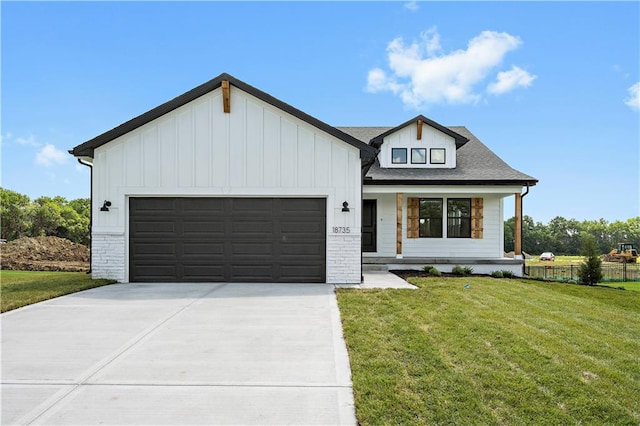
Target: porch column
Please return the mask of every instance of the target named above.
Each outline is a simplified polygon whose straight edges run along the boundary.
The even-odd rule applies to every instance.
[[[402,209],[403,193],[396,193],[396,218],[397,222],[396,231],[396,258],[402,258]]]
[[[514,233],[515,237],[514,252],[514,258],[519,259],[523,259],[522,246],[522,197],[521,193],[515,193],[515,216]]]

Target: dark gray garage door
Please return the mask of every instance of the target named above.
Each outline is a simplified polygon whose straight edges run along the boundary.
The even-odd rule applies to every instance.
[[[325,199],[247,198],[130,198],[129,279],[133,282],[196,282],[200,281],[253,282],[325,282],[326,208]]]

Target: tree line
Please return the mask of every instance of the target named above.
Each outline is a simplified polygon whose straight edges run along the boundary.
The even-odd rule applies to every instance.
[[[82,198],[69,201],[60,196],[52,197],[42,196],[31,201],[28,196],[0,187],[1,238],[10,241],[21,237],[56,236],[68,239],[77,243],[89,245],[90,199]],[[623,221],[608,222],[604,219],[579,221],[558,216],[546,224],[536,222],[528,215],[523,216],[523,251],[532,254],[539,254],[547,250],[560,255],[577,255],[581,253],[582,236],[587,233],[595,238],[597,250],[602,253],[608,252],[620,242],[629,242],[638,246],[640,242],[640,216]],[[514,250],[514,230],[515,218],[510,218],[504,222],[504,247],[507,252]]]
[[[23,237],[54,236],[65,238],[77,243],[89,245],[90,199],[86,198],[81,198],[69,201],[60,196],[52,197],[43,196],[32,200],[27,196],[4,188],[0,188],[1,238],[10,241]]]
[[[595,240],[596,250],[601,254],[607,253],[621,242],[633,243],[637,248],[640,243],[640,216],[634,217],[624,221],[609,222],[603,219],[578,221],[574,219],[566,219],[559,216],[554,218],[547,224],[536,222],[530,216],[524,215],[522,225],[523,251],[530,254],[539,254],[546,251],[559,255],[581,255],[582,239],[585,235],[591,235]],[[504,245],[506,253],[514,250],[514,232],[515,218],[510,218],[504,222]]]

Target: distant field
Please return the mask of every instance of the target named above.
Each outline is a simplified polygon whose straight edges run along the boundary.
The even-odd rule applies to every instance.
[[[582,263],[585,257],[581,256],[556,256],[554,261],[540,261],[538,256],[534,256],[533,258],[527,259],[525,263],[532,266],[539,265],[554,265],[558,266],[571,265],[578,265]],[[619,265],[622,263],[614,262],[603,262],[603,265]],[[640,262],[635,264],[627,264],[627,266],[638,265],[640,268]]]
[[[553,281],[578,281],[578,269],[585,259],[581,256],[557,256],[554,261],[540,261],[537,257],[526,261],[527,268],[525,272],[529,277]],[[603,282],[611,282],[611,287],[618,287],[621,281],[630,280],[637,281],[640,277],[640,263],[630,263],[624,264],[616,262],[602,262]],[[635,289],[633,285],[627,287],[631,290]]]
[[[527,265],[559,265],[557,266],[576,264],[576,265],[582,263],[584,256],[556,256],[554,261],[540,261],[538,256],[534,256],[533,258],[525,260]]]
[[[599,285],[615,288],[623,288],[626,290],[628,290],[640,292],[640,281],[637,281],[633,282],[610,282],[600,283]]]

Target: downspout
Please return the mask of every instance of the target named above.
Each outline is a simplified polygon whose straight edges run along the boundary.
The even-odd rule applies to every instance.
[[[93,207],[93,167],[92,163],[86,162],[79,158],[77,158],[79,163],[90,168],[90,211],[89,234],[89,246],[90,252],[89,265],[89,269],[86,274],[92,274],[92,229]]]

